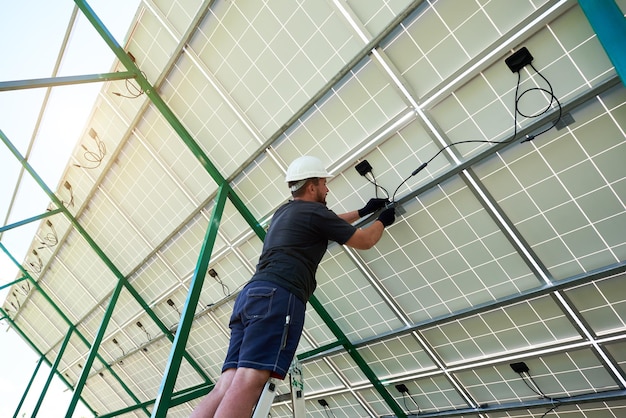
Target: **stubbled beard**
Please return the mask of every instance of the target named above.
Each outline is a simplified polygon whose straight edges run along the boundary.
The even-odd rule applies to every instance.
[[[325,197],[325,193],[318,191],[317,196],[317,202],[321,203],[325,205],[327,205],[326,199]]]

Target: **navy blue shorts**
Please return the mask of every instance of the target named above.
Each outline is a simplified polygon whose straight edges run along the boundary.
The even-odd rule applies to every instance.
[[[243,367],[271,371],[271,376],[280,379],[284,379],[295,354],[303,329],[306,306],[301,300],[290,292],[273,283],[265,281],[252,281],[245,286],[236,299],[230,321],[231,335],[228,351],[222,370]]]

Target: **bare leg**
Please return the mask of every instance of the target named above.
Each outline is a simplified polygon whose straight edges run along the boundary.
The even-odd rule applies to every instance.
[[[215,412],[229,387],[235,374],[236,369],[227,369],[222,373],[215,386],[209,393],[196,407],[190,416],[190,418],[212,418],[215,414]]]
[[[270,376],[270,371],[245,368],[238,368],[235,373],[215,413],[215,418],[251,417],[253,409],[259,398],[265,384]]]

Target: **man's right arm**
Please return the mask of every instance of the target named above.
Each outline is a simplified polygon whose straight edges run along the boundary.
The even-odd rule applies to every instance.
[[[365,228],[361,228],[357,229],[350,239],[344,244],[356,249],[360,249],[364,250],[372,248],[381,238],[385,228],[393,223],[395,219],[395,210],[393,207],[386,209],[379,215],[378,219],[369,226]]]

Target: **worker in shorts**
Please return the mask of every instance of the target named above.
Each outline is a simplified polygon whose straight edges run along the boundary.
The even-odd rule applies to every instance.
[[[319,158],[305,155],[293,161],[288,168],[286,177],[293,199],[280,207],[273,216],[254,275],[236,298],[230,322],[231,338],[221,375],[212,391],[201,401],[191,416],[195,418],[218,417],[235,418],[250,417],[266,382],[270,377],[284,379],[295,354],[303,330],[306,304],[316,287],[315,273],[330,241],[357,249],[369,249],[379,241],[385,228],[395,221],[394,207],[384,209],[372,224],[364,228],[354,227],[353,222],[386,206],[388,199],[371,198],[363,208],[338,215],[326,207],[326,197],[329,190],[325,182],[330,176]]]

